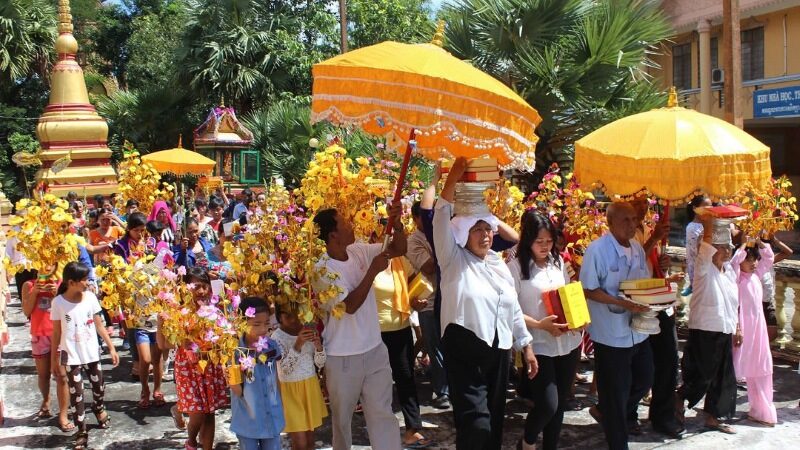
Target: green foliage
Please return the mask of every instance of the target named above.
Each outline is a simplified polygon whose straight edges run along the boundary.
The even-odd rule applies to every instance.
[[[132,31],[132,19],[121,5],[110,3],[104,3],[94,9],[94,17],[91,23],[86,24],[75,31],[75,37],[79,40],[80,50],[87,64],[100,74],[108,76],[114,76],[122,87],[126,87],[126,72],[129,56],[127,43]]]
[[[515,88],[542,115],[543,121],[537,131],[541,139],[537,149],[537,159],[540,168],[548,166],[553,161],[569,165],[572,158],[572,142],[597,128],[622,116],[648,110],[664,104],[666,98],[650,81],[645,69],[656,64],[651,59],[657,43],[668,38],[672,32],[657,0],[606,0],[591,2],[580,0],[457,0],[442,12],[447,22],[445,46],[456,56],[470,60],[478,67]]]
[[[4,0],[0,5],[0,90],[4,90],[19,79],[37,75],[41,78],[47,79],[56,32],[56,16],[55,9],[48,0]]]
[[[179,71],[179,81],[201,96],[223,96],[242,113],[246,113],[262,102],[266,103],[280,92],[307,93],[310,89],[310,65],[323,58],[333,21],[328,20],[324,2],[236,0],[187,0],[188,16],[181,46],[178,51],[175,63]],[[330,24],[330,30],[314,31],[303,26],[308,17],[318,26]]]
[[[132,89],[139,89],[166,85],[172,82],[176,72],[174,58],[182,33],[182,27],[186,20],[186,8],[184,3],[176,0],[156,13],[144,14],[133,19],[132,26],[132,32],[127,42],[129,58],[127,66],[126,76],[127,86]]]
[[[348,21],[351,25],[349,35],[353,48],[366,46],[389,40],[400,42],[430,42],[436,28],[430,17],[430,5],[428,0],[349,0],[347,4],[347,13]]]

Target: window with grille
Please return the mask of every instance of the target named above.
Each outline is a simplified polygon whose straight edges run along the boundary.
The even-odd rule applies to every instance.
[[[764,27],[759,27],[741,32],[741,54],[742,80],[745,81],[757,79],[762,79],[764,76]]]
[[[677,45],[672,47],[673,76],[673,80],[672,84],[678,89],[691,89],[691,43]]]

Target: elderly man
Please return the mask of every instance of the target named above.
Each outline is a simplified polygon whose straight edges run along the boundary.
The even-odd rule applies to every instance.
[[[388,352],[381,338],[376,300],[373,285],[376,276],[387,268],[390,259],[406,254],[407,241],[400,218],[403,207],[398,203],[391,207],[389,217],[394,229],[393,241],[385,251],[380,244],[356,243],[351,223],[334,209],[319,210],[313,220],[326,247],[326,253],[317,265],[317,269],[326,271],[314,287],[320,292],[326,290],[331,283],[339,289],[338,295],[324,305],[329,310],[343,303],[345,313],[338,319],[330,312],[325,319],[325,327],[322,335],[327,358],[325,371],[332,418],[333,450],[345,450],[352,446],[351,424],[353,413],[360,398],[362,404],[371,445],[375,450],[399,450],[401,446],[399,423],[392,410],[392,377]]]
[[[706,415],[705,424],[707,428],[730,434],[736,433],[733,428],[721,422],[720,418],[734,416],[736,405],[736,381],[733,364],[732,349],[733,336],[738,327],[738,289],[735,273],[730,263],[733,248],[731,241],[730,221],[716,219],[705,213],[701,217],[703,224],[703,239],[699,248],[694,270],[693,290],[688,321],[689,335],[681,364],[683,375],[683,384],[678,391],[679,409],[682,415],[685,400],[691,408],[705,396],[704,411]]]
[[[675,394],[678,378],[678,346],[674,308],[658,312],[660,332],[650,336],[649,341],[653,353],[654,375],[649,412],[649,417],[653,430],[677,440],[685,431],[684,427],[676,418],[676,403]],[[644,221],[648,211],[647,197],[641,196],[631,202],[637,213],[637,225],[636,240],[643,246],[648,263],[648,277],[663,278],[669,265],[669,255],[660,254],[658,243],[669,234],[669,222],[659,221],[651,230],[646,227]],[[676,274],[675,279],[682,279],[683,274]]]
[[[587,248],[580,274],[580,279],[585,289],[592,321],[589,332],[594,342],[596,371],[601,422],[609,449],[628,449],[629,428],[638,428],[637,405],[650,388],[653,380],[652,352],[646,335],[635,331],[630,326],[633,313],[643,312],[646,308],[619,298],[619,286],[622,281],[648,277],[648,272],[645,253],[641,245],[634,239],[638,223],[636,210],[629,203],[613,203],[607,210],[609,232],[595,241]]]

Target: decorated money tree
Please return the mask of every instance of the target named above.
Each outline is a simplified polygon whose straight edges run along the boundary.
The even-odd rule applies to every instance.
[[[160,174],[148,163],[142,160],[138,152],[131,143],[125,142],[123,159],[118,166],[118,175],[117,179],[119,196],[117,206],[118,210],[123,211],[127,201],[132,199],[138,202],[140,211],[149,212],[156,200],[170,200],[173,195],[173,185],[162,183]]]
[[[8,237],[17,239],[16,248],[26,259],[24,265],[13,265],[6,257],[5,262],[8,272],[12,275],[20,270],[33,269],[43,276],[60,275],[65,264],[79,259],[79,245],[85,245],[84,239],[71,231],[74,219],[68,211],[68,202],[42,190],[36,190],[33,199],[22,199],[15,204],[18,214],[8,221],[12,228],[8,233]]]
[[[750,212],[747,218],[736,224],[749,237],[761,236],[770,237],[779,231],[791,230],[794,226],[798,219],[797,200],[790,191],[792,184],[785,175],[777,179],[772,179],[767,187],[763,189],[757,189],[749,183],[733,197],[729,201],[742,207]]]
[[[501,220],[518,231],[520,231],[521,219],[526,210],[525,197],[524,193],[507,179],[499,179],[492,188],[488,189],[484,192],[484,197],[489,208],[492,213]]]
[[[338,213],[351,220],[357,237],[367,241],[374,233],[379,234],[383,231],[379,220],[387,217],[385,199],[392,194],[390,182],[376,173],[373,165],[367,157],[359,157],[354,161],[347,157],[346,149],[334,143],[322,151],[316,153],[305,175],[301,181],[301,185],[294,193],[304,206],[309,217],[326,208],[336,208]]]
[[[101,303],[103,308],[114,313],[121,312],[129,327],[135,328],[138,320],[160,312],[163,305],[153,301],[159,291],[159,287],[161,283],[160,268],[152,262],[153,256],[147,256],[141,251],[132,251],[128,261],[118,255],[111,255],[109,263],[96,267],[96,274],[101,281],[99,287],[103,295]]]

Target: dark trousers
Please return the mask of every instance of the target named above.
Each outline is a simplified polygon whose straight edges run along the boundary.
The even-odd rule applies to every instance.
[[[649,419],[654,427],[671,429],[679,426],[675,416],[675,392],[678,380],[678,346],[674,313],[671,317],[663,311],[658,314],[659,323],[661,331],[657,334],[649,336],[649,340],[653,355],[654,375],[653,379],[652,394],[649,410]]]
[[[450,390],[450,399],[453,409],[456,432],[456,450],[501,450],[506,388],[508,381],[511,351],[489,346],[470,331],[458,325],[451,324],[446,327],[442,341],[443,351]]]
[[[529,444],[535,444],[541,432],[543,436],[541,448],[548,450],[557,448],[564,413],[564,409],[569,397],[581,351],[579,346],[569,354],[553,357],[537,355],[539,370],[535,377],[531,380],[525,376],[534,405],[527,415],[524,433],[525,441]]]
[[[388,350],[392,376],[397,392],[397,397],[404,418],[406,429],[422,430],[422,423],[414,376],[414,361],[412,327],[407,327],[400,330],[381,333],[382,339]]]
[[[433,392],[436,397],[444,395],[449,395],[449,392],[444,364],[444,359],[441,350],[441,336],[439,332],[440,327],[437,324],[434,311],[422,311],[418,314],[424,342],[430,359],[431,377],[431,381]]]
[[[695,405],[705,396],[704,411],[717,418],[734,416],[736,404],[736,380],[734,372],[732,357],[732,335],[724,333],[690,329],[681,365],[683,376],[683,384],[678,392],[681,398],[688,401],[689,409]]]
[[[594,343],[595,357],[595,367],[600,411],[602,415],[602,424],[609,450],[628,449],[628,426],[637,422],[638,403],[653,385],[653,363],[652,352],[649,342],[646,340],[632,347],[621,348],[604,345],[597,342]]]
[[[84,385],[82,375],[82,369],[85,370],[90,382],[93,400],[92,405],[92,412],[99,418],[104,409],[104,379],[99,361],[82,365],[66,366],[67,378],[70,394],[70,401],[74,412],[73,416],[76,427],[79,432],[86,432],[84,390]]]

